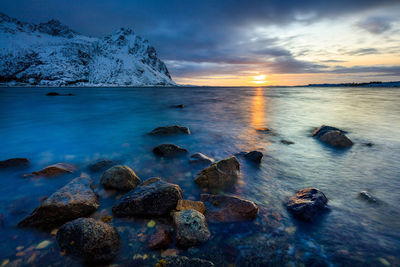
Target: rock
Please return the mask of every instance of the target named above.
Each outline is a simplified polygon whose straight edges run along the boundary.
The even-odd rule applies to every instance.
[[[225,159],[221,160],[202,170],[194,181],[202,187],[206,187],[210,189],[225,188],[230,186],[234,184],[239,177],[240,173],[240,165],[236,157],[232,156],[232,157]]]
[[[187,247],[191,246],[198,245],[205,242],[209,239],[211,235],[208,228],[205,216],[199,212],[195,210],[185,210],[177,212],[173,213],[173,218],[176,229],[176,239],[177,245],[183,247]]]
[[[315,188],[309,188],[299,190],[287,203],[287,208],[292,214],[300,219],[307,221],[311,221],[317,214],[322,212],[326,207],[328,200],[324,194],[319,190]]]
[[[67,253],[80,258],[88,262],[106,262],[110,261],[116,257],[119,251],[121,244],[120,237],[115,228],[106,223],[89,218],[80,218],[67,223],[60,227],[56,235],[56,239],[61,249]]]
[[[102,159],[92,163],[87,166],[90,171],[94,172],[98,172],[103,171],[109,168],[110,168],[115,165],[118,165],[118,162],[111,160]]]
[[[370,142],[366,143],[363,143],[364,146],[370,147],[374,146],[374,144]]]
[[[153,149],[153,153],[157,155],[158,156],[170,158],[171,157],[175,157],[180,156],[187,153],[188,151],[185,149],[173,144],[162,144]]]
[[[370,194],[370,192],[366,191],[361,191],[359,194],[360,198],[361,198],[369,202],[373,203],[377,203],[378,201],[375,197]]]
[[[213,263],[209,261],[197,258],[190,258],[183,256],[169,256],[164,259],[160,260],[156,265],[156,267],[214,267]]]
[[[146,180],[140,186],[121,197],[112,209],[113,213],[118,216],[160,216],[169,214],[177,205],[178,200],[182,199],[182,192],[180,187],[175,184],[168,183],[158,178],[149,178],[150,181]]]
[[[172,108],[183,108],[186,106],[183,104],[177,104],[179,105],[175,105],[169,106]]]
[[[110,189],[114,189],[122,191],[128,191],[136,187],[141,181],[130,167],[126,166],[118,165],[107,170],[103,175],[100,182],[105,188]]]
[[[271,131],[271,130],[265,127],[261,127],[263,128],[256,128],[255,130],[262,133],[267,133]]]
[[[169,231],[168,231],[164,229],[160,229],[155,232],[155,233],[151,235],[148,241],[147,246],[151,249],[163,249],[168,248],[173,241]]]
[[[183,200],[178,200],[177,207],[176,205],[176,210],[180,211],[189,209],[193,209],[199,211],[199,212],[204,214],[205,210],[205,206],[203,202],[199,201]]]
[[[59,163],[52,165],[48,166],[41,170],[33,172],[29,174],[24,175],[24,177],[34,176],[38,176],[49,177],[56,176],[67,173],[72,173],[76,171],[77,170],[75,166],[70,164],[64,163]]]
[[[56,92],[50,92],[45,95],[47,96],[60,96],[60,94]]]
[[[245,154],[244,157],[249,160],[257,163],[260,163],[263,156],[263,153],[262,153],[258,151],[252,151],[250,152]]]
[[[26,166],[30,164],[30,163],[29,159],[25,158],[11,158],[6,160],[0,161],[0,169],[7,168],[18,167],[22,166]]]
[[[176,126],[168,126],[158,127],[152,130],[149,134],[152,135],[163,135],[182,134],[190,134],[190,131],[188,127],[179,126],[175,125]]]
[[[335,147],[349,147],[353,145],[353,142],[344,135],[345,131],[339,129],[334,127],[322,125],[320,127],[313,131],[312,136],[316,137],[323,142]]]
[[[208,157],[205,155],[201,153],[196,153],[190,156],[190,163],[208,164],[210,164],[214,163],[215,160],[212,158]]]
[[[54,193],[49,197],[27,217],[20,221],[18,225],[24,227],[51,228],[62,224],[68,221],[81,217],[87,216],[97,210],[100,204],[97,196],[91,188],[92,180],[88,177],[79,177],[74,179],[66,185]]]
[[[254,202],[237,197],[233,196],[225,195],[219,195],[201,194],[200,198],[204,203],[206,210],[204,214],[209,222],[236,222],[252,220],[257,216],[258,212],[258,207]]]
[[[284,139],[280,140],[281,143],[286,145],[290,145],[295,143],[294,142],[287,140],[282,140]]]

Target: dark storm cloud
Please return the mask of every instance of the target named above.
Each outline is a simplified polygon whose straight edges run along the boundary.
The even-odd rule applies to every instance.
[[[384,17],[371,17],[357,23],[358,27],[367,31],[373,34],[380,34],[385,32],[391,29],[391,25],[392,21],[390,18]]]
[[[355,0],[351,1],[345,0],[328,1],[312,0],[305,1],[291,0],[286,1],[280,0],[249,0],[245,1],[223,0],[175,0],[163,1],[155,0],[139,1],[117,0],[112,1],[102,0],[1,0],[0,10],[19,19],[36,23],[55,18],[70,26],[74,30],[88,35],[103,36],[123,26],[132,28],[139,34],[148,39],[156,48],[161,58],[167,61],[171,73],[176,76],[200,74],[229,73],[234,74],[249,70],[253,66],[264,68],[273,73],[300,73],[325,71],[325,65],[298,60],[290,51],[280,45],[280,40],[272,38],[254,38],[247,30],[253,26],[284,26],[294,22],[311,23],[323,19],[338,19],[343,16],[348,16],[383,7],[387,7],[398,4],[399,0]],[[371,32],[382,32],[390,26],[384,24],[384,19],[366,21],[358,25]]]

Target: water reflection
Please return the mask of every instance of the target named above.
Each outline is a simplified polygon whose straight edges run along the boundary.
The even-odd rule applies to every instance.
[[[251,111],[252,115],[251,116],[251,125],[255,128],[261,127],[265,127],[266,125],[265,107],[264,88],[259,88],[255,89],[255,94],[252,100]]]

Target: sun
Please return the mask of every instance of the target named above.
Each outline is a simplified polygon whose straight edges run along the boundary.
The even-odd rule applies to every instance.
[[[262,84],[268,82],[264,79],[266,79],[266,75],[259,75],[255,76],[252,76],[253,80],[252,82],[258,84]]]

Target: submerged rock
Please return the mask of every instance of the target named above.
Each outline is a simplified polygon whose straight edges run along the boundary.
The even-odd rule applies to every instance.
[[[242,221],[253,220],[257,216],[258,212],[258,207],[254,202],[237,197],[233,196],[225,195],[219,195],[201,194],[200,198],[204,203],[206,209],[204,213],[208,221],[213,222],[238,222]]]
[[[185,127],[176,125],[174,126],[166,126],[158,127],[152,130],[149,134],[152,135],[163,135],[182,134],[190,134],[190,131],[188,127]]]
[[[214,267],[213,263],[209,261],[197,258],[189,258],[185,256],[169,256],[164,259],[160,260],[156,265],[156,267]]]
[[[256,128],[255,130],[262,133],[267,133],[272,131],[270,129],[265,127],[260,127],[262,128]]]
[[[225,159],[221,160],[202,170],[194,181],[201,186],[213,189],[229,187],[235,183],[239,177],[240,173],[240,165],[236,157],[232,156],[232,157]]]
[[[128,191],[136,187],[140,183],[140,179],[134,172],[131,168],[127,166],[117,165],[107,170],[103,175],[100,182],[105,188],[110,189],[114,189],[122,191]]]
[[[187,247],[191,246],[198,245],[205,242],[209,239],[211,235],[208,228],[205,216],[198,211],[189,209],[173,213],[173,218],[176,229],[176,237],[177,245],[183,247]]]
[[[159,229],[159,230],[150,236],[147,245],[150,249],[164,249],[169,247],[169,246],[173,241],[171,235],[169,231],[164,229]]]
[[[212,164],[215,160],[212,158],[208,157],[205,155],[201,153],[196,153],[190,156],[190,163],[193,163],[198,164],[196,163],[203,164]]]
[[[84,217],[89,215],[98,209],[99,205],[98,198],[91,187],[92,181],[89,177],[79,177],[74,179],[66,185],[54,193],[49,197],[27,217],[20,221],[18,225],[24,227],[51,228],[62,224],[66,222],[80,217]]]
[[[153,149],[153,153],[157,155],[158,156],[170,158],[171,157],[175,157],[183,155],[187,153],[188,151],[185,149],[173,144],[162,144]]]
[[[113,213],[118,216],[160,216],[169,214],[177,205],[178,200],[182,199],[182,190],[178,185],[169,183],[157,178],[150,178],[142,183],[140,186],[124,195],[112,208]]]
[[[110,168],[115,165],[119,165],[117,164],[119,163],[113,160],[109,160],[103,159],[101,160],[99,160],[88,165],[87,168],[92,172],[98,172],[106,170],[109,168]]]
[[[176,210],[180,211],[189,209],[193,209],[199,211],[200,213],[204,213],[205,211],[205,206],[203,202],[201,201],[182,200],[178,200],[177,207],[176,205]]]
[[[244,156],[246,159],[257,163],[260,163],[263,156],[263,153],[258,151],[253,151],[246,153]]]
[[[287,140],[281,139],[283,140],[280,140],[281,143],[287,145],[295,144],[294,143],[294,142]]]
[[[367,191],[361,191],[359,194],[359,196],[360,198],[372,203],[378,203],[378,200]]]
[[[177,104],[179,105],[175,105],[169,106],[172,108],[183,108],[186,106],[183,104]]]
[[[72,255],[81,258],[86,261],[91,262],[106,262],[110,261],[116,257],[119,251],[121,244],[120,237],[115,228],[106,223],[89,218],[80,218],[63,225],[57,232],[56,239],[61,249]]]
[[[345,131],[339,129],[331,126],[327,126],[323,125],[313,131],[312,136],[316,137],[323,142],[328,144],[334,147],[343,147],[343,148],[352,146],[353,142],[345,135]]]
[[[75,166],[70,164],[64,163],[59,163],[52,165],[48,166],[41,170],[32,172],[32,173],[24,175],[24,177],[34,176],[38,176],[49,177],[56,176],[67,173],[72,173],[76,171],[77,170]]]
[[[65,94],[61,94],[57,92],[50,92],[45,95],[47,96],[73,96],[73,94],[71,93]]]
[[[310,187],[299,191],[287,202],[287,207],[290,212],[295,216],[300,219],[307,221],[311,221],[314,217],[323,211],[326,207],[328,200],[324,194],[318,189]]]
[[[29,159],[25,158],[11,158],[6,160],[0,161],[0,169],[7,168],[17,167],[26,166],[30,164],[30,163]]]

